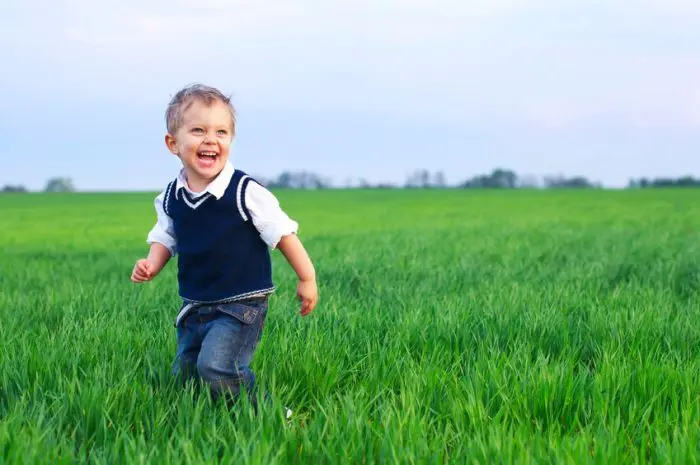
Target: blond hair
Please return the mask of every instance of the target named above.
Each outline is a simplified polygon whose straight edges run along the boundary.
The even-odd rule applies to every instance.
[[[235,109],[231,103],[231,98],[226,96],[216,88],[200,84],[191,84],[181,89],[173,96],[168,105],[165,115],[166,125],[168,133],[174,135],[179,128],[181,123],[183,114],[191,105],[195,101],[199,101],[204,103],[208,106],[217,101],[223,103],[229,110],[231,114],[231,122],[233,134],[235,132],[236,114]]]

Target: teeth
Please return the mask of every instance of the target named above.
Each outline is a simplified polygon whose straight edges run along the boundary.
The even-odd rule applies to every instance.
[[[199,155],[204,156],[212,157],[216,157],[217,154],[213,152],[200,152]]]

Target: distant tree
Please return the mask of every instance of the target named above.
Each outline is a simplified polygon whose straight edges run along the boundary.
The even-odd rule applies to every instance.
[[[460,187],[469,188],[496,188],[500,189],[507,188],[516,188],[518,183],[518,178],[515,171],[499,168],[492,171],[492,173],[488,175],[478,175],[462,183]]]
[[[53,193],[58,192],[71,192],[75,191],[75,189],[72,181],[70,178],[57,177],[48,180],[45,187],[44,191]]]
[[[408,176],[405,182],[404,187],[409,188],[427,188],[432,186],[431,177],[432,179],[430,172],[426,169],[417,170]]]
[[[285,171],[278,175],[277,180],[271,180],[267,182],[270,187],[301,189],[322,189],[332,187],[332,181],[328,178],[324,178],[314,173],[306,172],[308,171],[294,172]]]
[[[700,180],[695,180],[693,177],[689,176],[685,176],[680,178],[676,181],[676,186],[683,187],[688,187],[695,186],[699,184],[700,184]]]
[[[493,171],[491,175],[491,181],[492,187],[501,188],[516,188],[517,176],[512,170],[499,169]]]
[[[5,193],[24,193],[28,192],[26,188],[24,186],[20,185],[5,185],[0,192]]]
[[[674,180],[667,178],[657,178],[652,182],[652,186],[655,187],[672,187],[674,184]]]
[[[431,185],[430,179],[431,177],[429,171],[424,169],[420,173],[420,187],[425,188],[430,187]]]
[[[287,188],[292,187],[292,177],[291,173],[285,171],[278,176],[276,180],[271,182],[270,185],[274,187]]]
[[[406,188],[413,188],[418,187],[418,181],[416,173],[415,173],[408,175],[404,184],[405,189]]]
[[[444,173],[443,171],[439,171],[434,174],[433,179],[433,186],[441,188],[446,187],[447,184]]]
[[[590,181],[586,177],[578,176],[568,178],[561,175],[554,176],[545,176],[544,181],[545,187],[550,189],[557,188],[594,188],[599,186]]]
[[[688,175],[678,178],[658,178],[652,179],[642,178],[638,180],[631,180],[627,187],[632,188],[658,188],[681,187],[700,187],[700,180]]]
[[[483,175],[475,176],[468,180],[463,182],[460,187],[469,188],[486,188],[490,186],[490,180],[489,176]]]

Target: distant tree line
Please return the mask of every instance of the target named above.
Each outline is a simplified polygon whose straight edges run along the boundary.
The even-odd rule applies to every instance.
[[[456,184],[448,185],[444,171],[431,172],[425,169],[418,170],[408,175],[403,184],[386,182],[372,183],[362,178],[354,182],[348,178],[342,186],[335,186],[331,179],[309,171],[284,171],[274,178],[254,177],[262,184],[270,188],[305,189],[327,189],[339,187],[350,188],[413,189],[443,188],[484,189],[591,189],[604,187],[599,183],[582,176],[567,177],[562,175],[551,175],[540,178],[530,175],[519,175],[510,169],[496,168],[491,173],[477,175]],[[700,187],[700,180],[689,176],[677,178],[630,179],[627,187],[631,189],[648,188]],[[48,180],[44,187],[43,192],[72,192],[76,190],[71,178],[63,177],[56,177]],[[0,188],[0,193],[24,193],[29,191],[22,185],[6,185]]]
[[[443,171],[432,172],[426,169],[417,170],[407,176],[403,184],[387,182],[372,183],[363,178],[359,178],[355,183],[348,178],[342,186],[335,186],[330,179],[307,171],[295,172],[286,171],[272,179],[256,178],[262,183],[271,188],[312,189],[324,189],[337,187],[354,188],[405,188],[409,189],[424,188],[509,189],[599,189],[604,187],[600,182],[592,180],[584,176],[548,175],[540,178],[532,175],[519,175],[513,170],[501,168],[497,168],[490,173],[477,175],[452,185],[447,182]],[[677,178],[663,178],[630,180],[627,188],[678,187],[700,187],[700,180],[689,176]]]
[[[690,176],[685,176],[680,178],[657,178],[651,179],[643,178],[630,180],[628,186],[630,188],[658,188],[681,187],[700,187],[700,179],[696,179]]]
[[[435,188],[452,187],[470,189],[502,189],[545,188],[549,189],[558,188],[597,188],[602,187],[600,183],[593,182],[582,176],[567,177],[562,175],[546,176],[541,179],[531,175],[521,176],[509,169],[497,168],[490,173],[477,175],[451,186],[445,182],[445,177],[442,171],[431,173],[426,170],[419,170],[408,176],[404,188]]]
[[[538,188],[601,188],[602,184],[588,180],[582,176],[567,177],[562,175],[546,176],[541,179],[534,176],[520,176],[512,170],[498,168],[487,174],[481,174],[458,183],[450,185],[447,181],[444,171],[432,172],[426,169],[416,170],[408,175],[403,184],[387,182],[372,183],[363,178],[358,179],[355,183],[348,179],[343,186],[334,186],[331,180],[309,172],[292,172],[286,171],[273,179],[255,178],[269,188],[315,189],[323,189],[337,187],[353,188],[414,189],[437,188],[472,188],[495,189]]]
[[[73,192],[76,190],[72,180],[67,177],[56,177],[48,180],[45,185],[43,192],[53,193],[58,192]],[[25,193],[29,191],[24,185],[4,185],[0,191],[2,193]]]
[[[332,181],[328,178],[323,177],[317,174],[305,171],[295,172],[284,171],[275,178],[267,179],[263,177],[253,176],[257,181],[270,188],[314,189],[322,189],[332,187]]]
[[[23,193],[27,192],[27,190],[24,186],[20,185],[5,185],[0,191],[0,192],[5,193]]]

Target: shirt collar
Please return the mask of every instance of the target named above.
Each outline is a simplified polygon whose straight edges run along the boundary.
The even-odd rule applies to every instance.
[[[228,160],[224,167],[214,180],[209,183],[204,190],[198,193],[195,193],[190,190],[187,184],[185,170],[181,169],[177,177],[176,184],[176,191],[178,191],[182,188],[196,197],[209,193],[218,199],[220,199],[224,194],[234,173],[233,165]]]

